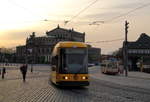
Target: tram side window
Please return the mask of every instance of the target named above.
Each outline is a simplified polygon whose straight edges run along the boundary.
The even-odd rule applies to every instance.
[[[101,67],[106,67],[106,64],[101,64]]]
[[[112,68],[112,64],[108,64],[108,67]]]
[[[55,71],[57,66],[58,66],[58,56],[53,56],[52,59],[52,70]]]
[[[59,71],[62,72],[63,72],[65,67],[66,67],[66,60],[65,49],[60,49],[60,67]]]

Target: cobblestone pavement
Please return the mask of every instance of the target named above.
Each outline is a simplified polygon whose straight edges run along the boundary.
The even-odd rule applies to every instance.
[[[6,75],[4,80],[3,81],[0,77],[0,102],[101,102],[149,102],[150,98],[150,90],[148,89],[126,86],[102,80],[100,80],[91,76],[91,81],[90,86],[86,87],[77,88],[73,87],[67,88],[59,88],[53,85],[48,81],[50,73],[49,72],[50,68],[46,66],[36,66],[36,68],[34,68],[34,72],[32,74],[28,69],[28,73],[27,80],[24,84],[22,81],[21,74],[20,76],[20,71],[16,68],[12,70],[11,69],[7,70],[7,75]],[[91,75],[96,75],[92,72],[93,74]]]

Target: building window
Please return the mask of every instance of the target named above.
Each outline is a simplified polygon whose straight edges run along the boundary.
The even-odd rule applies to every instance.
[[[49,53],[49,48],[47,48],[47,53]]]
[[[44,48],[42,48],[42,55],[44,52]]]
[[[40,49],[38,49],[39,55],[40,53]]]
[[[147,53],[150,54],[150,50],[147,50]]]

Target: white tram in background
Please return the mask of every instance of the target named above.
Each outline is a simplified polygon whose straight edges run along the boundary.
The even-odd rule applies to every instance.
[[[105,74],[118,74],[119,72],[119,66],[117,61],[105,60],[104,60],[101,65],[101,72]]]

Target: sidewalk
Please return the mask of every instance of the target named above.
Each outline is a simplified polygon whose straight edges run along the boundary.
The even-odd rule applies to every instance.
[[[22,79],[22,75],[19,69],[19,68],[11,70],[12,69],[7,68],[5,78],[3,79],[2,80],[0,75],[0,102],[26,102],[31,99],[28,97],[34,98],[32,97],[36,94],[34,93],[38,94],[37,91],[40,92],[45,89],[49,86],[47,81],[49,76],[49,73],[45,67],[43,70],[44,71],[37,71],[40,69],[36,68],[35,68],[33,73],[30,72],[30,66],[27,73],[27,78],[25,84]]]
[[[128,72],[128,77],[137,78],[145,79],[149,79],[150,81],[150,74],[148,73],[141,72],[137,72],[131,71],[132,72]]]
[[[124,77],[126,76],[122,74],[116,75],[112,75],[102,74],[100,70],[100,68],[96,67],[91,67],[90,69],[89,67],[90,75],[90,76],[96,79],[110,82],[118,84],[123,85],[134,87],[137,87],[146,89],[150,89],[150,74],[141,72],[128,72],[128,77]]]
[[[6,72],[5,77],[6,78],[2,79],[0,74],[0,82],[4,81],[13,80],[19,80],[17,79],[21,80],[22,83],[22,75],[19,68],[21,66],[17,65],[15,66],[5,66],[6,68]],[[49,75],[49,68],[45,67],[42,67],[42,70],[40,66],[34,66],[33,69],[33,74],[31,71],[31,66],[28,66],[28,69],[26,77],[28,80],[28,78],[31,79],[29,78],[43,77]]]

